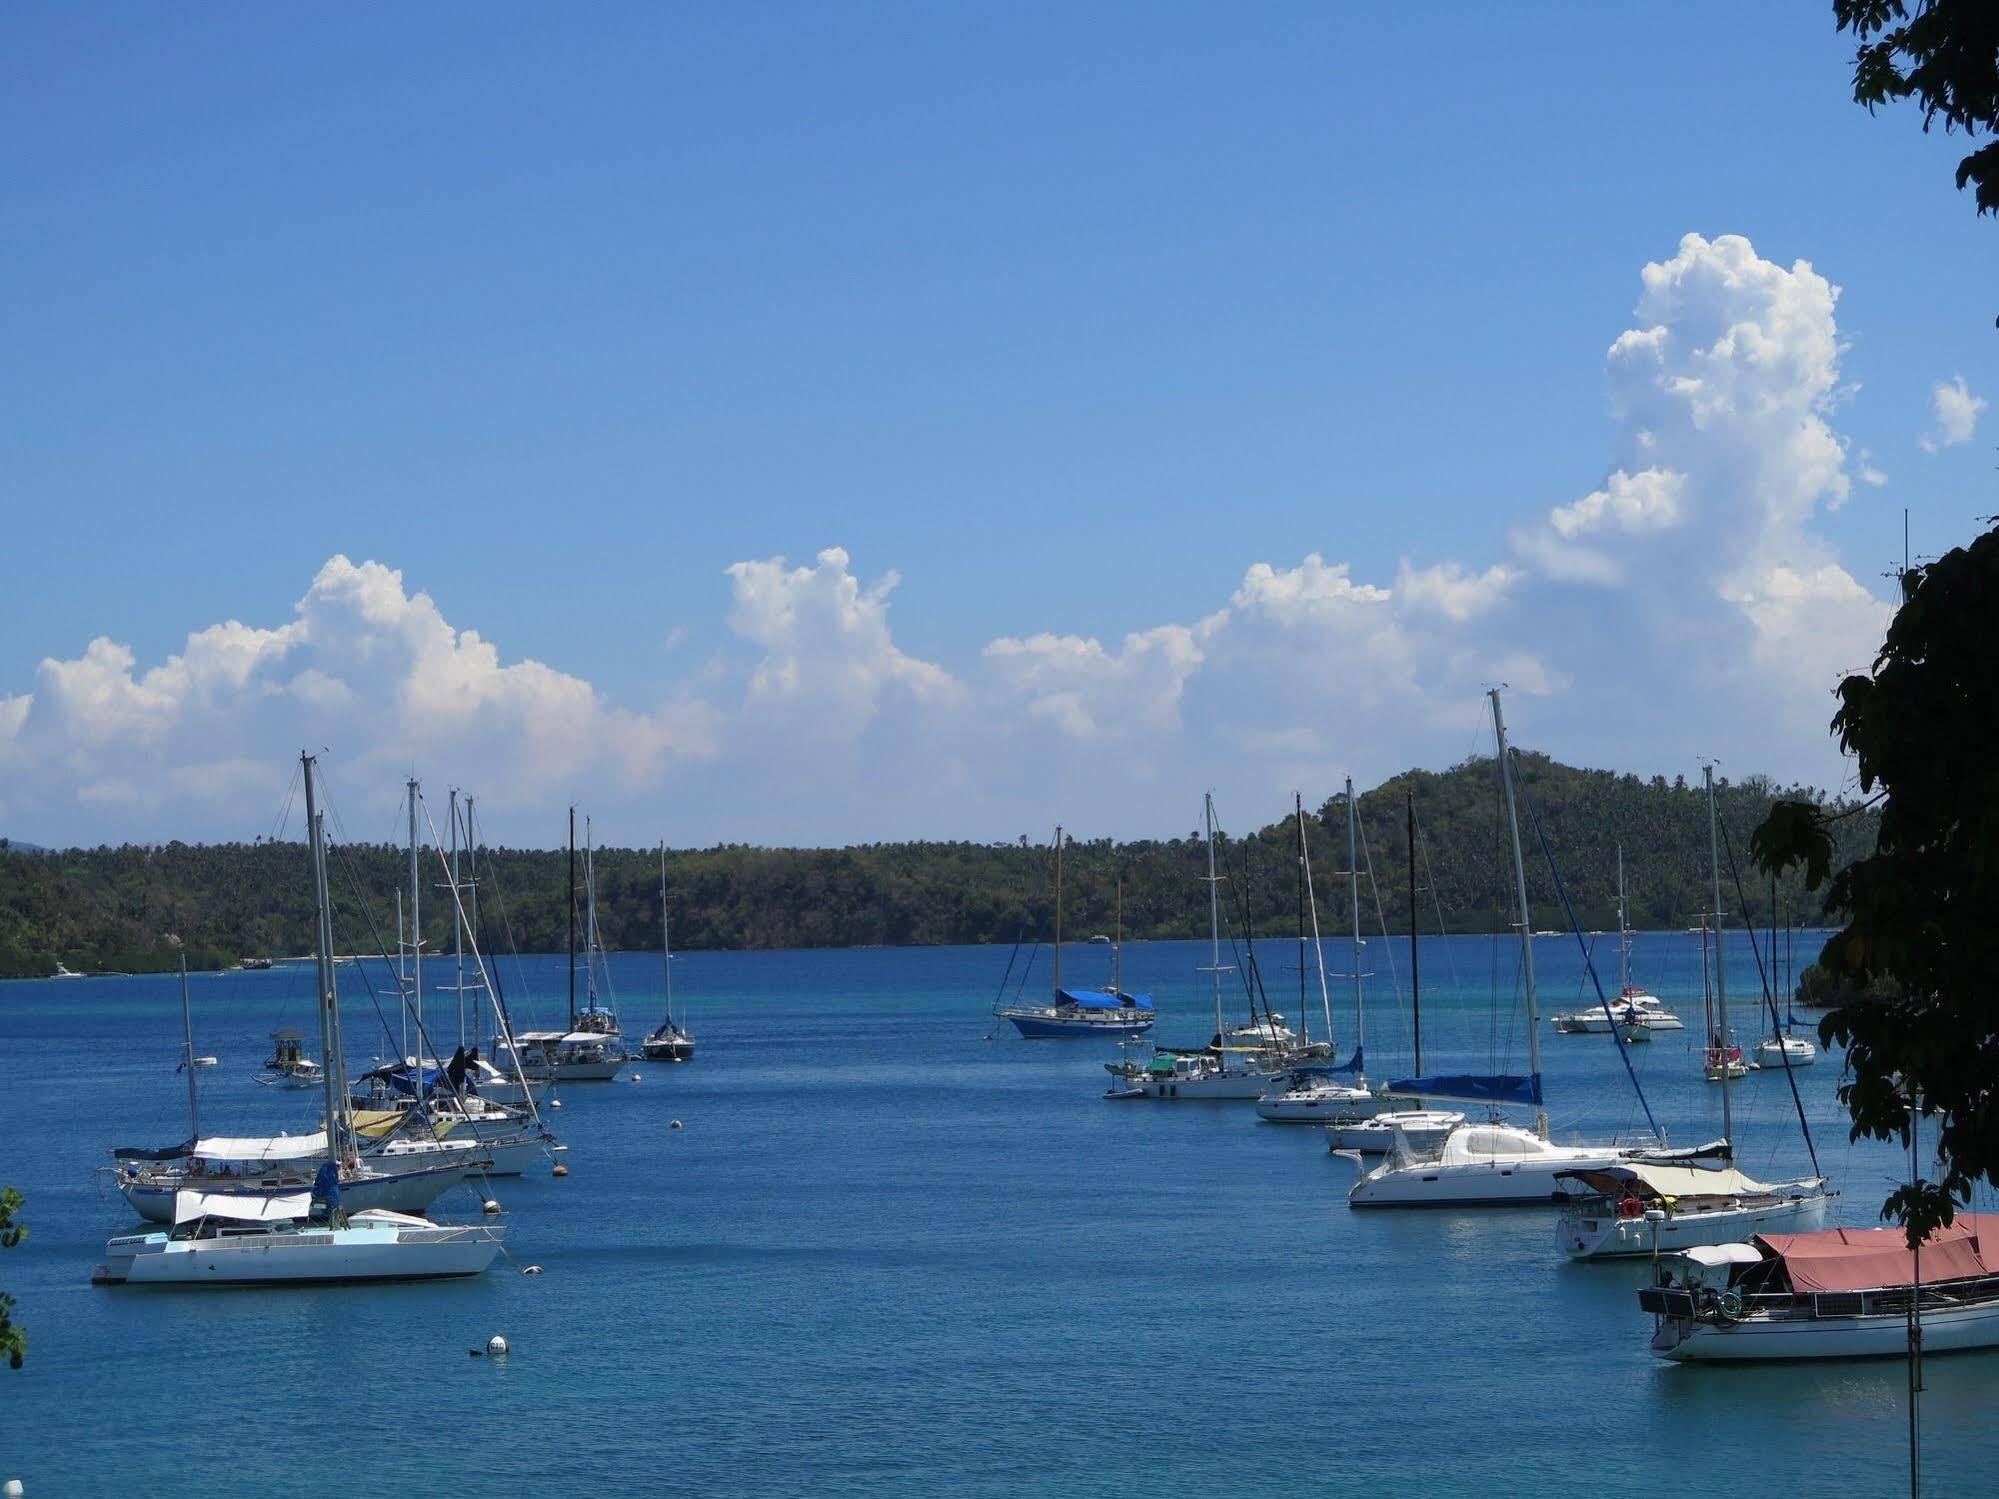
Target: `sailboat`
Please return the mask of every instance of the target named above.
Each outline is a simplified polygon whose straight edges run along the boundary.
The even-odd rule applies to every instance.
[[[1350,777],[1345,781],[1349,848],[1348,853],[1353,927],[1352,973],[1356,1036],[1355,1051],[1346,1064],[1292,1067],[1281,1083],[1258,1100],[1257,1112],[1266,1122],[1323,1125],[1336,1120],[1347,1126],[1381,1113],[1385,1101],[1369,1089],[1364,1074],[1364,1012],[1361,963],[1363,951],[1360,929],[1353,784]],[[1294,792],[1294,810],[1299,832],[1300,903],[1311,903],[1310,922],[1315,949],[1319,947],[1316,905],[1311,901],[1309,855],[1301,796]],[[1322,949],[1317,962],[1328,1049],[1332,1044],[1332,1024]],[[1302,908],[1299,929],[1300,1012],[1302,1021],[1307,1012],[1304,978],[1305,923]]]
[[[1065,834],[1059,825],[1055,831],[1055,857],[1053,959],[1050,999],[1046,1004],[1003,1006],[996,1011],[999,1018],[1011,1022],[1025,1039],[1054,1039],[1087,1036],[1135,1036],[1150,1029],[1156,1017],[1151,997],[1124,992],[1121,982],[1122,924],[1122,878],[1117,883],[1117,935],[1113,945],[1113,968],[1111,984],[1099,990],[1065,988],[1062,975],[1063,857]]]
[[[1754,1050],[1756,1064],[1760,1070],[1780,1070],[1786,1067],[1799,1067],[1813,1064],[1817,1057],[1817,1047],[1812,1041],[1795,1034],[1796,1020],[1794,1009],[1795,994],[1789,973],[1788,953],[1790,928],[1787,912],[1785,937],[1787,957],[1780,983],[1785,999],[1784,1023],[1780,1029],[1773,1018],[1772,1034],[1758,1043]],[[1771,942],[1772,966],[1776,968],[1776,891],[1773,879]]]
[[[672,955],[670,945],[670,925],[664,840],[660,846],[662,928],[662,954],[665,989],[665,1015],[662,1023],[647,1035],[643,1043],[643,1053],[648,1060],[677,1063],[691,1061],[695,1047],[695,1041],[682,1024],[676,1022],[673,1015]]]
[[[1489,690],[1512,849],[1530,1061],[1528,1076],[1438,1076],[1413,1078],[1391,1084],[1397,1090],[1467,1102],[1533,1107],[1533,1129],[1493,1119],[1460,1123],[1429,1147],[1399,1134],[1385,1161],[1358,1178],[1349,1193],[1350,1207],[1425,1206],[1486,1206],[1556,1202],[1561,1194],[1560,1172],[1615,1166],[1643,1152],[1614,1145],[1558,1145],[1549,1140],[1543,1098],[1531,926],[1512,770],[1498,688]]]
[[[324,820],[316,805],[314,757],[301,756],[316,913],[315,945],[328,1128],[325,1158],[307,1191],[249,1195],[187,1187],[176,1192],[170,1229],[113,1237],[92,1279],[97,1284],[207,1285],[413,1279],[471,1275],[482,1273],[499,1251],[504,1229],[485,1226],[440,1226],[410,1214],[374,1209],[352,1210],[343,1199],[342,1163],[353,1159],[354,1144],[346,1096],[325,855]]]
[[[628,1062],[615,1010],[598,1007],[595,980],[596,925],[594,917],[594,885],[589,874],[590,850],[586,847],[585,887],[588,910],[585,941],[587,1007],[579,1013],[576,1003],[577,931],[575,808],[569,810],[568,981],[568,1030],[521,1032],[515,1036],[509,1052],[514,1067],[524,1079],[534,1082],[611,1081]]]
[[[1723,956],[1720,913],[1717,909],[1712,930],[1706,914],[1702,918],[1703,1007],[1707,1041],[1703,1054],[1703,1074],[1709,1082],[1724,1082],[1748,1076],[1748,1064],[1727,1023],[1725,992],[1721,979]],[[1711,949],[1714,962],[1708,963]]]
[[[1607,1014],[1602,1006],[1551,1016],[1550,1025],[1558,1032],[1570,1034],[1607,1034],[1616,1026],[1628,1041],[1649,1040],[1651,1032],[1682,1030],[1685,1024],[1651,992],[1632,984],[1630,959],[1632,931],[1627,917],[1622,843],[1617,845],[1620,992],[1618,1000]]]
[[[1211,794],[1204,799],[1210,909],[1211,962],[1201,970],[1211,977],[1216,1033],[1209,1046],[1197,1050],[1155,1047],[1149,1064],[1134,1057],[1106,1065],[1114,1080],[1104,1096],[1117,1099],[1196,1100],[1259,1100],[1269,1089],[1272,1079],[1287,1070],[1293,1036],[1277,1016],[1267,1011],[1253,1015],[1247,1025],[1229,1028],[1224,1020],[1221,975],[1237,971],[1234,964],[1222,965],[1219,949],[1219,876],[1216,872],[1215,848],[1216,826]]]
[[[1560,1175],[1581,1194],[1566,1205],[1555,1232],[1557,1246],[1574,1259],[1626,1257],[1736,1242],[1751,1234],[1811,1231],[1823,1225],[1832,1197],[1822,1176],[1773,1185],[1755,1181],[1730,1166],[1711,1169],[1636,1160],[1608,1168],[1580,1168]],[[1710,827],[1712,887],[1717,923],[1722,912],[1717,811],[1712,765],[1704,768]],[[1730,1083],[1735,1074],[1723,1066],[1711,1075],[1722,1084],[1723,1156],[1732,1161],[1735,1145]],[[1710,1010],[1725,1033],[1727,1012],[1725,972],[1718,939]],[[1816,1155],[1801,1105],[1798,1123],[1816,1167]]]
[[[1387,1154],[1399,1139],[1418,1150],[1436,1147],[1466,1118],[1462,1112],[1424,1108],[1419,1100],[1395,1099],[1396,1107],[1379,1109],[1371,1114],[1331,1119],[1325,1124],[1329,1152],[1353,1156]],[[1417,834],[1413,787],[1405,790],[1407,848],[1413,1065],[1415,1073],[1422,1074],[1421,979],[1416,868]],[[1357,1028],[1361,1011],[1358,986],[1356,990]]]

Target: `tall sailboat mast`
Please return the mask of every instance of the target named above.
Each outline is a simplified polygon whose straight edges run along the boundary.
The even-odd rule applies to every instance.
[[[1303,868],[1306,904],[1309,917],[1319,986],[1321,993],[1325,1040],[1330,1048],[1334,1039],[1334,1029],[1331,1019],[1329,990],[1323,948],[1317,914],[1315,894],[1302,814],[1300,820],[1300,857]]]
[[[323,1077],[327,1123],[327,1159],[338,1167],[345,1155],[347,1127],[344,1066],[341,1045],[325,853],[323,817],[317,807],[315,788],[316,759],[306,754],[302,763],[315,908],[315,955],[322,1037]]]
[[[594,898],[594,843],[592,819],[586,813],[585,834],[584,889],[585,893],[584,946],[587,1009],[593,1013],[598,1009],[596,985],[597,928]]]
[[[1121,1004],[1123,995],[1121,969],[1122,929],[1122,875],[1121,870],[1116,880],[1115,894],[1113,973],[1113,989]]]
[[[1411,977],[1413,1050],[1414,1070],[1417,1075],[1422,1075],[1420,1001],[1420,969],[1417,919],[1416,832],[1413,792],[1412,786],[1405,789],[1409,907],[1409,942]]]
[[[1348,853],[1352,936],[1352,970],[1356,1052],[1364,1056],[1364,1009],[1362,985],[1362,947],[1358,879],[1359,869],[1357,849],[1357,810],[1352,778],[1347,776],[1344,783],[1347,808]]]
[[[1541,1067],[1539,1020],[1533,961],[1533,937],[1513,786],[1512,771],[1501,706],[1500,688],[1489,689],[1502,777],[1515,876],[1518,918],[1524,980],[1532,1086],[1536,1097],[1535,1132],[1544,1139],[1548,1137],[1547,1112],[1539,1102]]]
[[[1222,1066],[1226,1069],[1226,1044],[1220,976],[1224,970],[1219,961],[1219,920],[1218,889],[1214,851],[1215,823],[1211,793],[1204,794],[1204,812],[1210,897],[1211,961],[1209,969],[1212,979],[1216,1024],[1216,1043],[1221,1052]]]
[[[454,992],[457,1000],[458,1020],[457,1046],[462,1049],[466,1044],[466,1010],[464,996],[464,930],[462,921],[454,917]],[[454,911],[461,905],[459,850],[458,794],[456,786],[449,789],[449,810],[451,830],[450,869]]]
[[[667,1028],[671,1029],[673,1025],[671,952],[670,947],[670,922],[666,876],[666,859],[664,839],[660,844],[660,864],[662,919],[662,950]]]
[[[572,805],[569,810],[568,864],[568,984],[569,1030],[574,1033],[576,1023],[575,984],[576,953],[575,832],[575,810]]]
[[[1620,998],[1629,993],[1631,987],[1630,970],[1630,930],[1627,917],[1623,854],[1621,842],[1616,845],[1617,863],[1620,974]]]
[[[200,1140],[195,1052],[192,1035],[186,959],[184,951],[179,954],[179,973],[184,1025],[184,1065],[187,1075],[191,1143]]]
[[[469,929],[476,953],[480,938],[477,897],[476,840],[474,829],[474,798],[468,795],[465,802],[465,829],[467,889],[463,899],[467,913],[465,924]],[[476,1049],[480,1043],[481,1028],[480,1007],[475,1003],[472,1008],[471,1044]]]
[[[1298,954],[1297,964],[1299,991],[1298,1008],[1301,1024],[1301,1035],[1306,1044],[1310,1044],[1306,968],[1306,914],[1305,909],[1306,847],[1301,793],[1294,791],[1294,814],[1297,822],[1299,838],[1298,871],[1295,883],[1297,908]]]
[[[1061,987],[1062,923],[1063,829],[1058,824],[1055,829],[1055,901],[1053,943],[1053,970],[1052,987],[1056,1002],[1059,1003]]]
[[[415,1064],[420,1074],[423,1061],[424,1038],[421,1009],[421,967],[420,880],[418,833],[417,822],[419,783],[414,777],[407,782],[409,825],[409,918],[412,956],[412,988],[409,1001],[416,1029],[416,1051]]]
[[[1732,1150],[1733,1140],[1729,1075],[1730,1066],[1724,954],[1724,930],[1722,922],[1721,886],[1719,872],[1718,823],[1712,763],[1703,767],[1710,826],[1712,888],[1715,914],[1715,997],[1718,1034],[1714,1043],[1718,1051],[1722,1093],[1723,1135]]]

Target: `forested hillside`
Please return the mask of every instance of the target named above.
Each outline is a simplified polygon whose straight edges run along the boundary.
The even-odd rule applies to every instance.
[[[899,842],[820,851],[730,846],[667,853],[675,946],[747,948],[1004,942],[1048,932],[1052,913],[1052,856],[1046,845]],[[78,972],[170,967],[183,945],[193,967],[217,967],[247,956],[299,954],[310,949],[310,888],[301,844],[259,843],[26,852],[0,848],[0,977],[50,974],[59,960]],[[1565,924],[1528,809],[1537,811],[1584,927],[1615,927],[1616,847],[1623,845],[1633,925],[1683,928],[1707,909],[1707,808],[1699,785],[1579,769],[1523,755],[1522,835],[1537,929]],[[1484,931],[1511,923],[1510,859],[1494,762],[1488,757],[1439,773],[1411,771],[1359,797],[1364,926],[1405,930],[1408,916],[1405,792],[1415,791],[1420,921],[1424,931]],[[1072,842],[1065,856],[1066,932],[1077,938],[1113,929],[1115,882],[1123,876],[1125,933],[1132,938],[1192,937],[1206,933],[1205,853],[1198,836],[1199,799],[1188,798],[1188,836],[1167,840]],[[560,950],[566,939],[564,851],[491,848],[479,851],[482,938],[491,949]],[[1289,818],[1220,845],[1232,926],[1270,935],[1296,930],[1296,820]],[[382,845],[335,846],[331,869],[341,948],[371,952],[394,942],[394,891],[407,874],[406,851]],[[597,850],[597,917],[609,947],[656,948],[660,924],[656,851]],[[1336,795],[1307,817],[1321,926],[1335,932],[1347,925],[1345,798]],[[1780,788],[1758,777],[1721,787],[1720,807],[1756,918],[1767,921],[1771,892],[1750,876],[1746,839]],[[441,867],[428,856],[423,924],[428,943],[449,945],[449,909]],[[1842,862],[1872,847],[1874,821],[1867,812],[1845,819]],[[1795,889],[1784,895],[1804,921],[1818,913]]]

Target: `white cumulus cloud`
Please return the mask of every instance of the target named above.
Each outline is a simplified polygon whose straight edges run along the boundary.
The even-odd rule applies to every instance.
[[[1918,441],[1927,452],[1936,453],[1945,447],[1967,443],[1974,437],[1979,417],[1989,403],[1972,393],[1963,375],[1956,375],[1948,382],[1938,381],[1932,387],[1932,405],[1936,426]]]

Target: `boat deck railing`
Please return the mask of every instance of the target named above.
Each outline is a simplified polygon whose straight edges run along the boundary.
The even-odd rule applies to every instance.
[[[1905,1285],[1867,1290],[1839,1292],[1741,1294],[1672,1286],[1643,1287],[1639,1292],[1640,1309],[1661,1316],[1728,1323],[1747,1319],[1782,1320],[1906,1316],[1910,1309],[1912,1287]],[[1919,1307],[1926,1312],[1999,1302],[1999,1275],[1924,1284],[1920,1289]]]

